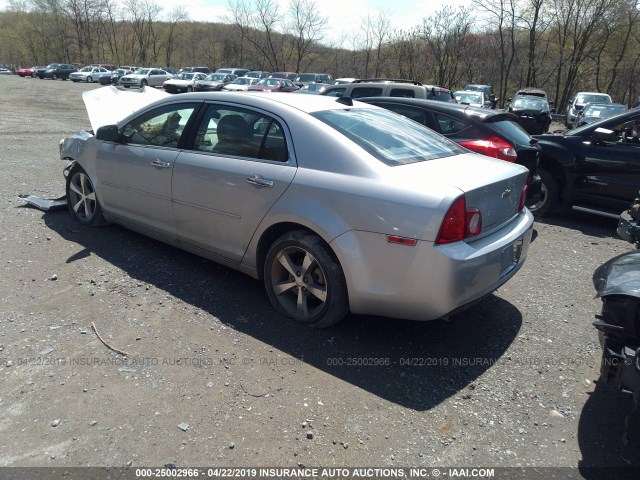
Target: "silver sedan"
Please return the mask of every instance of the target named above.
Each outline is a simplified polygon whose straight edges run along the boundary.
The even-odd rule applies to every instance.
[[[107,222],[117,223],[262,279],[271,303],[279,313],[313,327],[326,327],[339,321],[349,312],[428,321],[447,316],[486,296],[512,277],[524,263],[531,240],[533,217],[524,206],[528,170],[520,166],[474,154],[426,128],[392,112],[344,98],[282,94],[189,93],[156,100],[110,125],[94,124],[95,136],[83,131],[60,142],[61,158],[73,160],[65,170],[68,207],[74,219],[90,227]]]

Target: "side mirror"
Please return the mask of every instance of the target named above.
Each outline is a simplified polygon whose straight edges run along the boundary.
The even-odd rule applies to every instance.
[[[118,141],[119,135],[118,129],[117,125],[108,125],[99,127],[95,135],[96,139],[104,141],[116,143]]]
[[[614,143],[618,141],[618,135],[613,131],[608,129],[602,128],[598,128],[593,131],[591,138],[592,142],[595,143],[612,142]]]

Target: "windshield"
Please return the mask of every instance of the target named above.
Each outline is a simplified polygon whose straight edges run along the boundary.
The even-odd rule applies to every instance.
[[[478,93],[468,92],[454,92],[454,97],[458,103],[477,104],[482,104],[482,95]]]
[[[45,68],[52,69],[56,68],[60,65],[59,64],[54,64],[56,63],[52,64],[50,64]]]
[[[316,75],[314,74],[304,74],[298,76],[295,81],[304,82],[315,82],[316,80]]]
[[[368,109],[350,109],[315,112],[311,115],[330,126],[345,136],[379,160],[390,166],[395,166],[408,164],[461,154],[467,152],[463,148],[418,123],[409,121],[403,117],[389,111]]]
[[[585,111],[584,115],[592,117],[601,117],[610,116],[623,111],[627,108],[622,105],[594,104],[588,107]]]
[[[277,87],[280,85],[280,81],[277,79],[263,79],[256,83],[257,86],[262,86]]]
[[[543,99],[539,98],[529,98],[522,97],[518,98],[515,98],[512,104],[512,108],[517,108],[533,110],[547,110],[548,106],[547,102]]]
[[[218,82],[224,81],[225,75],[226,74],[215,74],[215,73],[207,76],[207,80],[210,81],[220,81]]]
[[[193,73],[181,73],[176,76],[176,79],[183,80],[192,80],[195,74]]]

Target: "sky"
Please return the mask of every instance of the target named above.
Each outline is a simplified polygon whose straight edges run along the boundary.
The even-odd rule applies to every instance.
[[[407,29],[420,24],[422,19],[441,9],[446,5],[454,7],[465,4],[470,5],[472,0],[327,0],[316,0],[320,15],[328,18],[328,28],[326,32],[328,39],[336,41],[343,35],[349,35],[359,28],[367,14],[375,18],[382,9],[389,17],[392,29]],[[224,17],[227,13],[227,0],[191,0],[183,4],[186,8],[192,20],[219,22],[224,21]],[[163,13],[168,13],[176,4],[176,0],[154,0],[163,7]],[[274,0],[282,5],[282,10],[286,8],[289,0]],[[0,11],[8,5],[8,0],[0,0]]]

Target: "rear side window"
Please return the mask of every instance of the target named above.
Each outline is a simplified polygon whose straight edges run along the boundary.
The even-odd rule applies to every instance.
[[[375,87],[366,87],[356,87],[352,89],[351,98],[373,97],[382,96],[383,89]]]
[[[323,93],[322,94],[333,97],[340,97],[344,96],[346,89],[346,87],[339,87],[341,88],[336,88],[328,89]]]
[[[394,88],[395,89],[391,89],[390,94],[391,97],[396,97],[413,98],[415,97],[415,93],[414,91],[410,89],[406,89]]]
[[[455,134],[460,132],[467,128],[469,124],[460,120],[451,117],[443,114],[434,112],[433,114],[436,120],[436,123],[441,134],[446,135],[451,134]]]

